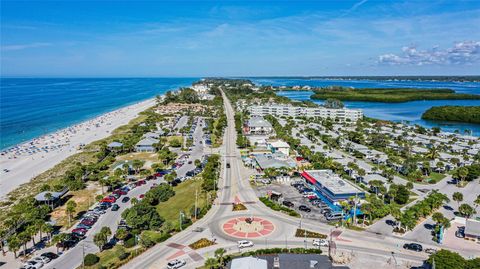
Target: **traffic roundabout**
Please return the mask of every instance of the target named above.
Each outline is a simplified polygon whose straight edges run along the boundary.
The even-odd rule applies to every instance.
[[[235,217],[237,218],[232,218],[223,223],[222,228],[223,232],[228,235],[233,237],[245,239],[250,239],[257,238],[270,235],[275,229],[274,224],[269,220],[257,217]]]

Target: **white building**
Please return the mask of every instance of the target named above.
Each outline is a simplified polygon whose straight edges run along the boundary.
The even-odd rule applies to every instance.
[[[246,124],[245,128],[245,132],[246,134],[257,135],[265,135],[272,134],[273,132],[273,128],[271,124],[266,120],[263,117],[255,116],[249,119]]]
[[[272,105],[265,105],[249,106],[248,111],[253,115],[258,115],[263,116],[267,115],[299,117],[300,116],[311,117],[315,117],[337,119],[340,121],[346,121],[348,120],[354,122],[359,119],[363,118],[363,111],[358,109],[337,109],[321,107],[301,107],[285,105],[279,105],[276,104]]]
[[[271,151],[272,149],[272,153],[278,152],[282,152],[284,154],[288,156],[289,154],[290,147],[289,144],[281,140],[277,140],[268,143],[268,147]]]

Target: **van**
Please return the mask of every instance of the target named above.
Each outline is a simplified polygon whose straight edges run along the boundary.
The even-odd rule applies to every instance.
[[[326,215],[326,219],[329,220],[337,220],[343,218],[344,215],[343,212],[330,212],[332,213],[327,213]]]

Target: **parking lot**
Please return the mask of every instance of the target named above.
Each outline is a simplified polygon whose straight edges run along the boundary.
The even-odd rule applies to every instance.
[[[301,193],[295,187],[290,185],[290,183],[285,183],[283,184],[274,182],[267,185],[260,186],[256,189],[260,196],[265,196],[268,192],[280,193],[281,195],[278,201],[282,205],[284,201],[288,201],[293,203],[293,208],[304,218],[315,220],[323,222],[327,222],[325,217],[320,208],[312,204],[312,202]],[[299,210],[299,206],[302,205],[307,206],[312,211],[308,212]],[[302,179],[298,178],[291,181],[293,182],[300,181]]]

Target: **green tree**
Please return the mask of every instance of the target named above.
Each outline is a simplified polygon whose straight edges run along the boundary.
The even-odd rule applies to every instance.
[[[11,235],[7,240],[8,247],[9,251],[13,252],[14,253],[14,257],[16,260],[17,256],[17,252],[20,248],[22,244],[21,242],[16,235]]]
[[[466,263],[464,258],[460,255],[457,253],[449,251],[449,250],[442,249],[431,255],[427,261],[430,265],[432,265],[434,261],[435,265],[435,269],[460,269],[465,268]]]
[[[224,265],[224,255],[226,252],[227,251],[223,248],[220,248],[216,249],[214,253],[215,257],[222,266]]]
[[[454,174],[456,178],[460,179],[461,182],[463,182],[468,175],[469,171],[466,167],[461,167],[457,169],[456,169]]]
[[[116,231],[115,235],[115,239],[116,238],[122,242],[122,244],[124,240],[128,237],[130,233],[124,228],[120,228]]]
[[[97,245],[101,252],[103,250],[103,246],[108,242],[108,238],[106,234],[105,234],[100,231],[94,235],[93,242]]]
[[[467,204],[463,204],[459,206],[459,210],[460,214],[468,218],[477,212],[476,211],[474,208]]]
[[[452,195],[452,200],[457,202],[458,206],[460,205],[459,203],[463,201],[463,194],[460,192],[454,192]]]
[[[205,267],[207,267],[209,269],[213,269],[217,267],[218,263],[217,259],[213,258],[209,258],[207,259],[206,259],[205,263]]]
[[[132,163],[132,167],[135,169],[135,173],[138,174],[139,170],[144,166],[145,162],[146,161],[140,160],[135,159]]]
[[[71,224],[71,220],[76,209],[77,205],[75,201],[71,200],[69,200],[66,205],[66,212],[68,216],[69,224],[70,226]]]

